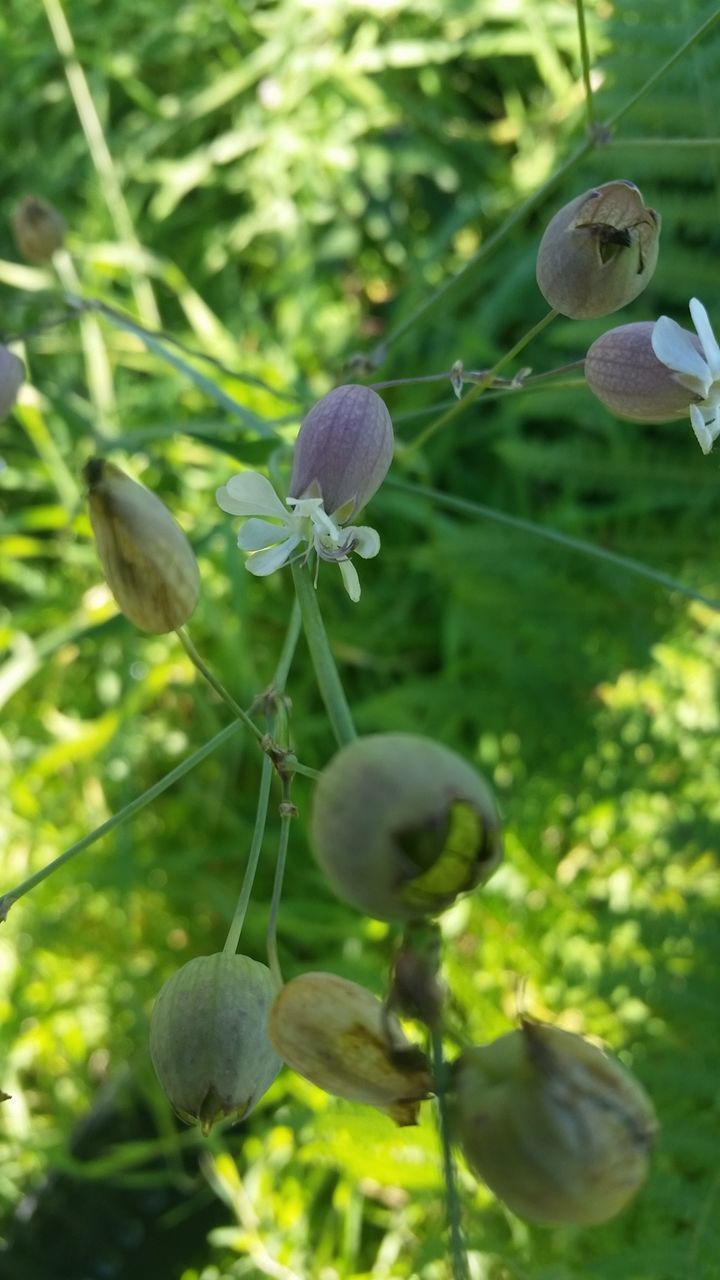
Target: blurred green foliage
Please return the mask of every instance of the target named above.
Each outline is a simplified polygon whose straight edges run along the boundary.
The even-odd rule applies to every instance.
[[[650,287],[617,322],[669,313],[682,323],[695,293],[713,310],[720,288],[720,170],[715,89],[719,30],[716,24],[558,181],[551,177],[586,137],[576,15],[571,0],[343,0],[159,4],[6,0],[0,15],[2,188],[0,337],[24,334],[28,384],[13,415],[0,426],[0,704],[3,888],[10,888],[143,791],[228,721],[173,639],[141,637],[117,613],[100,579],[78,475],[97,447],[161,494],[193,538],[205,585],[191,634],[214,669],[245,705],[270,680],[291,607],[290,575],[250,579],[212,494],[239,464],[282,466],[304,408],[342,377],[347,360],[387,343],[381,378],[492,365],[544,311],[534,283],[534,249],[547,216],[572,195],[610,177],[632,177],[664,218],[659,269]],[[371,506],[384,551],[363,570],[363,600],[351,607],[332,573],[321,574],[321,603],[360,731],[422,731],[461,750],[493,780],[507,823],[507,861],[486,889],[445,916],[446,970],[463,1034],[480,1041],[509,1029],[519,1008],[608,1042],[652,1093],[663,1126],[650,1183],[627,1214],[600,1231],[538,1231],[517,1221],[463,1172],[461,1186],[474,1280],[712,1280],[720,1275],[718,1223],[718,830],[720,614],[604,564],[387,484]],[[161,982],[190,956],[222,948],[250,839],[259,772],[258,751],[240,734],[149,808],[21,900],[0,935],[3,1118],[0,1170],[5,1272],[15,1280],[204,1279],[272,1276],[351,1280],[447,1276],[440,1165],[432,1118],[404,1132],[283,1072],[247,1125],[202,1139],[175,1126],[150,1070],[147,1048],[148,1013]],[[396,475],[634,556],[716,598],[716,463],[699,455],[688,424],[642,428],[615,421],[573,376],[481,400],[415,453],[409,445],[451,398],[449,383],[387,390],[399,440]],[[394,935],[335,901],[312,863],[303,830],[311,784],[297,780],[298,808],[279,927],[285,973],[327,968],[383,991]],[[613,117],[713,11],[696,0],[659,8],[653,0],[588,6],[597,119]],[[59,275],[16,261],[9,214],[26,191],[53,201],[72,227]],[[320,768],[333,748],[302,641],[289,683],[298,756]],[[523,354],[538,372],[576,359],[612,321],[557,322]],[[272,819],[242,948],[262,959],[278,823]],[[105,309],[67,311],[62,293],[98,300]],[[547,181],[548,193],[516,217]]]

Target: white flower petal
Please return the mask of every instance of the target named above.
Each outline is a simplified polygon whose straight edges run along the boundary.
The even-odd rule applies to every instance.
[[[230,478],[225,486],[218,490],[217,500],[222,509],[232,514],[250,516],[273,516],[279,519],[286,519],[288,514],[287,509],[281,501],[267,477],[255,472],[246,472]]]
[[[377,556],[380,550],[380,538],[376,530],[367,526],[351,527],[345,530],[346,535],[352,536],[354,545],[351,551],[364,559],[369,559]]]
[[[286,563],[292,552],[301,540],[298,535],[294,535],[277,545],[251,554],[246,561],[246,567],[254,576],[267,576]]]
[[[706,309],[698,299],[693,298],[690,302],[689,307],[691,316],[702,345],[706,360],[714,379],[720,378],[720,348],[713,332]]]
[[[339,567],[347,594],[354,603],[359,602],[361,591],[359,579],[357,572],[349,559],[345,559],[338,562]]]
[[[289,537],[289,531],[287,525],[283,526],[260,519],[252,518],[246,521],[238,536],[237,543],[240,548],[247,552],[253,552],[273,546]]]
[[[700,407],[696,405],[690,406],[690,416],[694,432],[704,455],[708,455],[711,451],[715,437],[706,424],[702,413]]]
[[[707,363],[698,352],[693,344],[691,335],[668,317],[662,315],[654,325],[651,338],[652,348],[658,360],[679,375],[683,385],[688,386],[688,379],[693,379],[688,388],[705,397],[712,382],[712,375]]]

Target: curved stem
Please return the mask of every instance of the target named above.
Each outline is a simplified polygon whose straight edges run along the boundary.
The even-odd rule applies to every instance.
[[[317,595],[307,567],[296,563],[292,567],[293,580],[302,618],[303,627],[321,695],[338,745],[342,746],[354,741],[356,734],[351,713],[330,647],[317,600]]]
[[[409,444],[405,450],[405,457],[419,448],[439,431],[453,420],[480,396],[491,385],[502,368],[512,360],[541,332],[560,314],[553,308],[538,322],[520,338],[516,344],[476,383],[464,398],[427,426],[414,441]]]
[[[445,1189],[447,1223],[450,1240],[450,1254],[453,1280],[468,1280],[469,1276],[466,1251],[463,1239],[455,1166],[452,1152],[446,1094],[447,1067],[444,1060],[441,1030],[435,1028],[431,1033],[433,1072],[437,1094],[438,1121],[442,1152]]]
[[[239,705],[229,692],[215,676],[202,659],[190,637],[184,627],[178,627],[176,633],[188,657],[200,674],[232,711],[235,716],[242,721],[245,726],[255,737],[258,742],[262,743],[264,738],[262,731]]]
[[[257,804],[255,825],[246,867],[237,904],[223,949],[223,953],[232,955],[236,953],[257,870],[267,819],[270,789],[274,767],[266,754],[263,759]]]

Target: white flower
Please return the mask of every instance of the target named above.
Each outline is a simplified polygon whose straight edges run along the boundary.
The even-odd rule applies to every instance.
[[[714,335],[706,310],[700,301],[693,298],[688,306],[697,334],[697,340],[668,316],[661,316],[654,326],[652,334],[652,348],[657,358],[676,375],[676,380],[691,392],[696,401],[688,406],[692,425],[704,455],[708,454],[720,432],[720,347]]]
[[[337,513],[333,516],[326,514],[321,497],[287,498],[287,506],[283,503],[266,477],[256,472],[245,472],[232,478],[217,491],[216,498],[221,509],[230,514],[248,517],[238,537],[238,545],[247,555],[247,569],[256,576],[267,576],[292,559],[303,555],[306,561],[314,548],[320,560],[337,562],[348,594],[355,603],[360,597],[360,586],[357,573],[349,558],[352,552],[365,559],[375,557],[380,549],[380,540],[376,530],[366,526],[342,526]],[[292,554],[304,545],[297,557]]]

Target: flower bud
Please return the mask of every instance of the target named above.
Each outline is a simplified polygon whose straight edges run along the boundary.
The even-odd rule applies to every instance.
[[[152,1012],[150,1031],[150,1053],[159,1082],[177,1114],[189,1124],[198,1123],[205,1135],[220,1118],[241,1119],[250,1113],[274,1080],[282,1065],[268,1039],[266,1026],[268,1011],[278,987],[268,967],[245,956],[220,953],[193,959],[176,972],[162,987]]]
[[[12,227],[17,247],[21,255],[29,261],[35,263],[43,263],[51,260],[55,252],[63,245],[66,228],[65,220],[53,206],[38,197],[26,196],[12,217]]]
[[[0,419],[6,416],[14,404],[19,390],[24,378],[24,367],[21,360],[4,346],[0,344]]]
[[[362,986],[328,973],[307,973],[292,980],[281,989],[274,1001],[268,1020],[268,1034],[273,1047],[294,1071],[334,1096],[372,1105],[387,1113],[401,1126],[415,1124],[420,1102],[429,1096],[431,1088],[429,1067],[424,1054],[408,1041],[394,1016],[386,1011],[380,1001]]]
[[[522,1027],[487,1045],[466,1049],[454,1064],[450,1106],[453,1129],[471,1168],[513,1212],[536,1223],[590,1225],[605,1222],[622,1210],[644,1182],[657,1125],[652,1106],[641,1086],[621,1065],[581,1037],[550,1026],[523,1021]]]
[[[458,755],[429,739],[403,733],[374,735],[356,740],[340,750],[321,774],[314,793],[310,840],[316,859],[337,895],[365,913],[383,920],[411,920],[439,914],[459,896],[487,879],[500,859],[502,850],[499,820],[493,797],[483,778]]]
[[[93,459],[86,464],[83,474],[88,485],[89,513],[103,572],[119,608],[141,630],[156,634],[169,632],[181,626],[193,612],[199,596],[200,580],[196,559],[187,538],[159,498],[113,465],[101,459]]]
[[[645,321],[620,326],[605,333],[590,346],[585,359],[585,377],[590,389],[599,400],[618,416],[640,422],[659,423],[686,416],[690,402],[695,398],[691,391],[681,385],[676,375],[658,359],[653,350],[652,339],[655,322]],[[688,337],[701,352],[700,344],[696,336],[688,333]]]
[[[391,419],[384,401],[370,388],[358,385],[344,385],[331,391],[310,410],[300,429],[295,446],[289,496],[295,498],[321,496],[326,514],[338,517],[340,523],[347,524],[364,507],[380,486],[386,475],[393,457],[393,431]]]
[[[634,184],[625,180],[617,180],[583,193],[562,208],[548,224],[538,250],[536,277],[541,293],[552,308],[569,318],[591,318],[605,316],[626,305],[644,290],[655,270],[659,247],[660,215],[644,206],[641,194]]]

